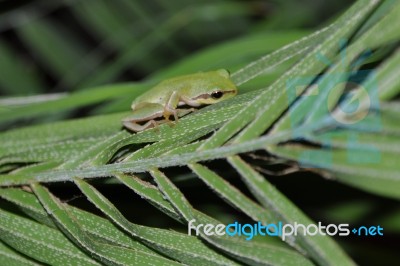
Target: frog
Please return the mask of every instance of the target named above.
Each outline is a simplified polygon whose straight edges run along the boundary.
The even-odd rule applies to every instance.
[[[215,71],[202,72],[174,77],[161,82],[135,99],[131,104],[132,114],[122,120],[124,127],[133,132],[139,132],[151,128],[158,127],[161,123],[171,122],[176,123],[178,119],[196,110],[199,106],[214,104],[233,97],[237,94],[237,87],[230,78],[230,73],[225,69],[213,70]],[[173,122],[170,117],[174,118]]]

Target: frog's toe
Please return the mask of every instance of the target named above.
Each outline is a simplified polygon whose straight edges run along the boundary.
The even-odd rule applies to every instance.
[[[164,111],[163,115],[166,121],[171,121],[170,118],[172,114],[173,116],[175,121],[179,120],[178,119],[178,116],[176,110],[166,110],[168,109],[164,110]]]

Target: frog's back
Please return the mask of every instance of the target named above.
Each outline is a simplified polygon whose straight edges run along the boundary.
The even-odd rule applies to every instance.
[[[161,103],[170,95],[173,90],[174,92],[174,88],[173,84],[166,83],[169,81],[167,80],[162,82],[151,88],[144,93],[142,94],[138,97],[132,102],[132,108],[140,103],[146,102],[151,103]]]
[[[194,74],[190,75],[180,76],[165,80],[159,83],[135,99],[132,103],[132,108],[140,103],[144,102],[153,103],[165,103],[168,99],[173,91],[180,91],[182,88],[189,87],[193,80],[188,77]],[[198,73],[201,74],[203,73]]]
[[[175,77],[170,79],[165,80],[155,86],[147,91],[143,94],[134,100],[132,104],[132,108],[139,104],[144,102],[153,103],[158,103],[164,105],[168,100],[172,92],[176,91],[181,94],[194,95],[198,93],[199,89],[206,91],[221,87],[231,87],[235,88],[234,86],[228,78],[229,74],[226,70],[219,70],[217,71],[203,72]]]

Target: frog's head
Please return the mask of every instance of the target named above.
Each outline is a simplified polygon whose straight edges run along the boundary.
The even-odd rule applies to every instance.
[[[232,97],[237,94],[237,89],[234,83],[230,79],[230,75],[228,71],[224,69],[203,73],[208,77],[202,81],[201,88],[201,93],[197,95],[193,95],[192,100],[199,104],[211,104],[219,102]]]

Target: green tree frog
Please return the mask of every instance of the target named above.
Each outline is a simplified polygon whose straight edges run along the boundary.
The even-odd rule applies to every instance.
[[[122,120],[123,124],[127,129],[137,132],[150,128],[155,127],[160,124],[170,121],[171,114],[176,121],[181,117],[195,110],[193,107],[197,107],[207,104],[213,104],[232,97],[237,94],[237,89],[233,82],[230,80],[230,76],[228,71],[224,69],[214,71],[203,72],[187,75],[177,77],[163,81],[140,96],[133,101],[131,107],[133,111],[132,115]],[[193,108],[177,108],[182,106],[188,106]]]

